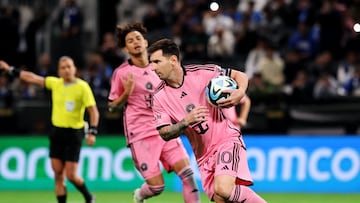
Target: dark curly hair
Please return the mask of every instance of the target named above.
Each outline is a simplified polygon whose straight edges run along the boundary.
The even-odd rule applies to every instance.
[[[131,32],[136,31],[140,32],[143,35],[147,34],[147,30],[143,25],[141,22],[136,22],[132,24],[127,24],[123,26],[118,25],[116,28],[116,35],[118,43],[118,46],[121,48],[125,47],[126,44],[125,39],[126,35]]]

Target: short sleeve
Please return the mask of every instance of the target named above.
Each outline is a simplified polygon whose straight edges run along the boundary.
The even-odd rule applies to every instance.
[[[154,118],[156,123],[156,128],[158,129],[164,126],[171,125],[171,120],[170,116],[166,113],[164,109],[161,105],[158,99],[154,96],[153,99],[153,104],[152,109],[154,114]]]
[[[111,82],[111,86],[110,91],[108,98],[110,100],[114,100],[120,96],[124,90],[121,79],[121,73],[119,69],[117,69],[112,76]]]
[[[84,106],[87,107],[96,105],[96,103],[95,99],[93,95],[93,93],[89,85],[85,82],[84,81],[83,90],[84,90],[83,99]]]
[[[55,83],[59,81],[59,78],[51,76],[47,76],[49,77],[45,77],[45,88],[51,90],[52,90],[55,84]]]

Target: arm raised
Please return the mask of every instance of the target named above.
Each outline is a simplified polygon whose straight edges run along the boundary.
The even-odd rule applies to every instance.
[[[45,83],[45,78],[29,71],[19,70],[13,67],[8,65],[5,61],[0,61],[0,69],[5,70],[10,75],[14,77],[18,77],[22,80],[28,83],[34,84],[39,86],[44,87]]]

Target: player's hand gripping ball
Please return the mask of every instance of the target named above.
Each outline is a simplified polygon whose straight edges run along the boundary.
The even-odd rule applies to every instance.
[[[224,93],[221,91],[225,90],[229,90],[227,89],[233,90],[237,89],[237,84],[235,80],[227,76],[220,75],[210,80],[206,88],[206,95],[208,102],[212,105],[216,107],[218,106],[217,102],[225,99],[229,97],[230,93]]]

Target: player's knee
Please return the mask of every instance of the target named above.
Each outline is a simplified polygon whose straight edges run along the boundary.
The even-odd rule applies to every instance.
[[[160,194],[164,191],[165,185],[149,185],[149,188],[154,195],[155,196]]]
[[[63,173],[55,173],[54,176],[55,181],[59,182],[63,182],[65,179],[65,177]]]
[[[64,174],[62,170],[53,170],[54,174],[54,179],[56,180],[60,180],[60,181],[64,179],[65,178]]]
[[[77,178],[77,177],[76,173],[70,172],[71,173],[66,173],[66,178],[71,182],[75,182]]]
[[[214,191],[215,195],[222,198],[223,199],[228,199],[231,194],[233,187],[233,185],[217,183],[215,183],[214,186]]]

